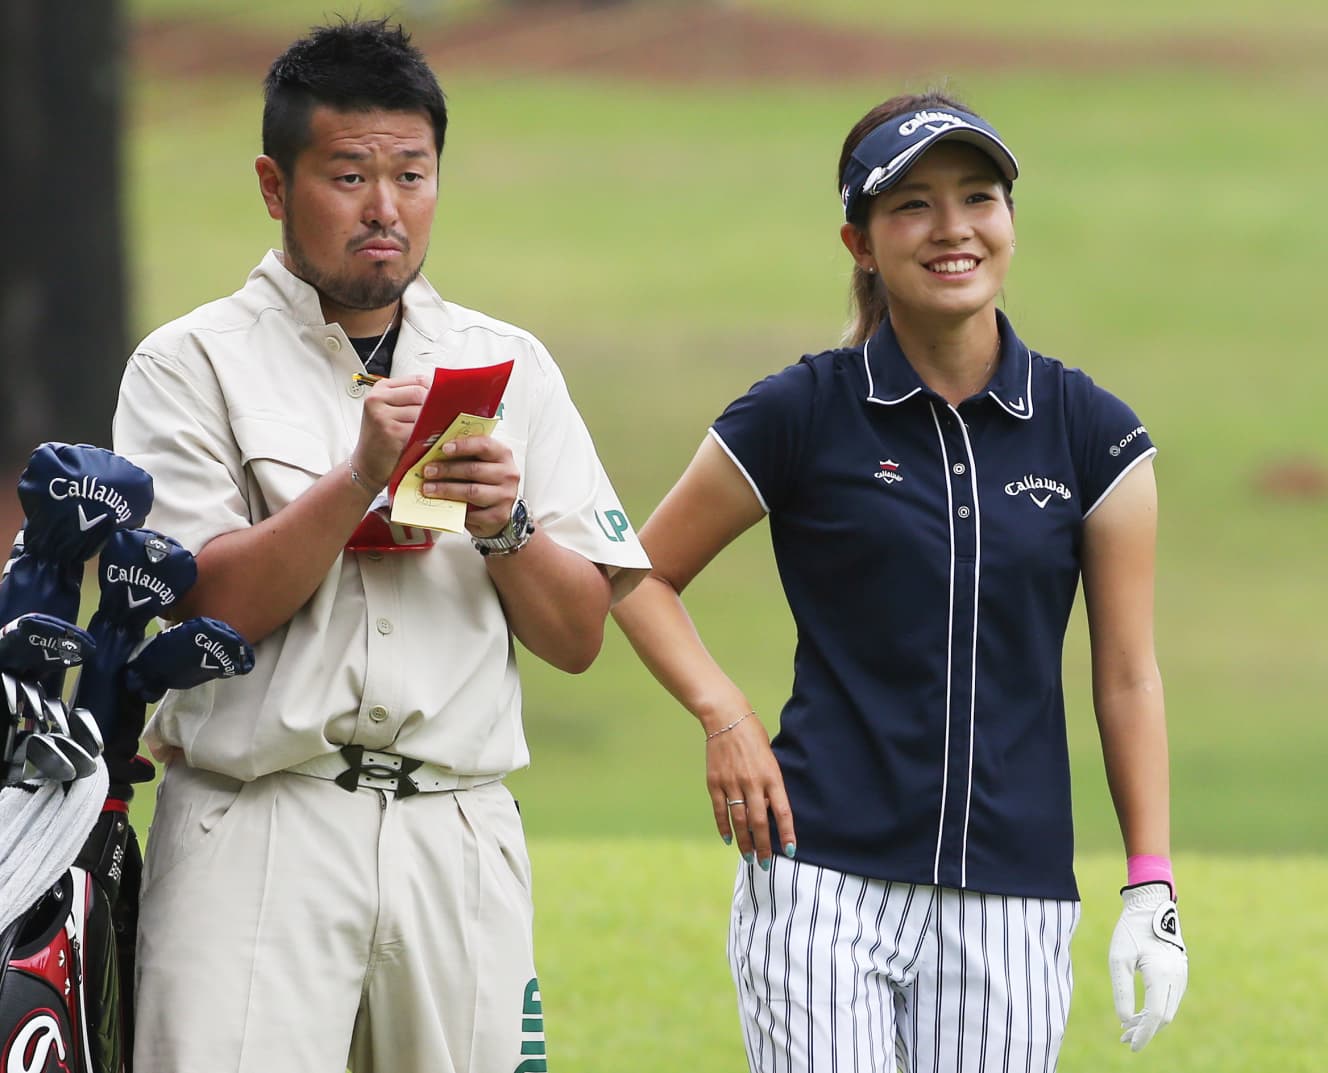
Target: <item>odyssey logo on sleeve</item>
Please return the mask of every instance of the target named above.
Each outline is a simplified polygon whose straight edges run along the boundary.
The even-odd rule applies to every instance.
[[[1142,435],[1146,435],[1147,431],[1145,427],[1141,425],[1123,437],[1116,443],[1109,446],[1108,453],[1113,457],[1118,457],[1127,446],[1137,438]]]

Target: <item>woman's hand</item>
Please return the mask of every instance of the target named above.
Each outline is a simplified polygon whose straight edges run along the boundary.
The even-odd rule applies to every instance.
[[[748,861],[754,858],[768,871],[773,852],[780,852],[789,857],[795,856],[796,844],[792,812],[786,795],[781,771],[771,748],[768,734],[759,719],[752,713],[743,717],[730,729],[714,731],[706,742],[707,780],[717,827],[727,845],[736,837],[739,850]],[[778,846],[771,846],[771,819],[778,833]]]

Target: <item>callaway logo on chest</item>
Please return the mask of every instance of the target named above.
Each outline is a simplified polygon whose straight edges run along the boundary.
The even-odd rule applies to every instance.
[[[1027,492],[1030,498],[1039,509],[1044,509],[1053,496],[1068,501],[1073,497],[1070,489],[1062,482],[1050,477],[1026,474],[1022,477],[1004,485],[1004,493],[1015,498]]]

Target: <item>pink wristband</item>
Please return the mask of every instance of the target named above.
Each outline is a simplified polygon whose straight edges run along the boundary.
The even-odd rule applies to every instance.
[[[1127,858],[1127,886],[1134,886],[1151,882],[1164,882],[1168,884],[1174,901],[1176,892],[1171,861],[1164,856],[1146,855],[1132,855]]]

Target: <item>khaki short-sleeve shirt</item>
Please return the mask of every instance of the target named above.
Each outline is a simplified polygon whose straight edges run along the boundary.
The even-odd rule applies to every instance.
[[[465,774],[503,774],[528,763],[521,721],[521,695],[510,632],[482,559],[465,535],[443,533],[426,553],[342,553],[314,595],[289,622],[256,645],[256,666],[249,675],[166,695],[147,729],[148,742],[182,748],[189,764],[248,780],[350,744],[397,752]],[[360,428],[363,389],[351,383],[361,360],[339,325],[325,324],[315,290],[289,272],[275,250],[255,269],[242,289],[155,331],[134,351],[124,375],[114,425],[114,448],[153,475],[155,499],[148,524],[196,552],[217,536],[252,525],[278,512],[351,454]],[[537,525],[560,544],[607,568],[618,599],[638,582],[650,566],[550,355],[530,333],[445,301],[420,277],[405,292],[403,321],[393,359],[394,376],[514,361],[496,435],[509,444],[522,475],[521,489]]]

